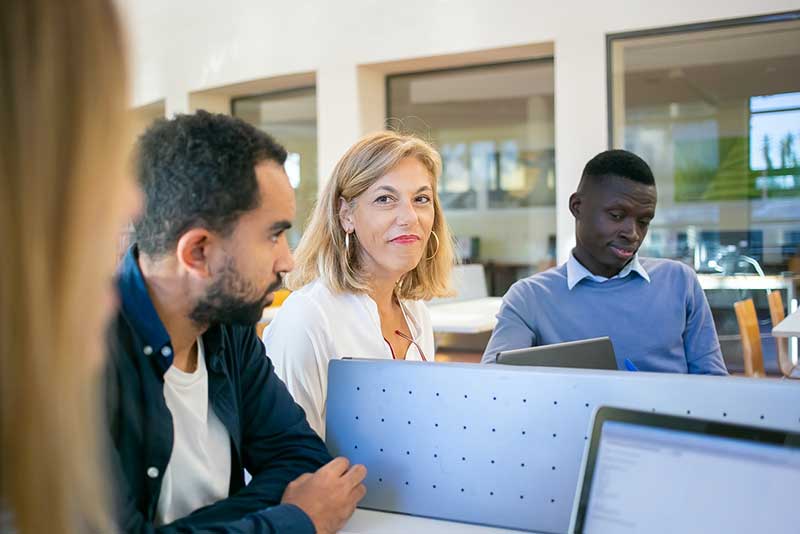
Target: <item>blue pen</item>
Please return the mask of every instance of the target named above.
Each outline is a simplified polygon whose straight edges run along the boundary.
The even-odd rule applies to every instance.
[[[625,358],[624,362],[625,368],[629,371],[638,371],[638,369],[634,364],[629,358]]]

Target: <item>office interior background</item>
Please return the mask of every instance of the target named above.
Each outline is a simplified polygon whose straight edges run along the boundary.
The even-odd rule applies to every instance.
[[[487,295],[501,296],[514,281],[565,261],[574,243],[574,224],[567,205],[586,161],[606,148],[626,148],[642,156],[654,169],[659,194],[657,211],[642,254],[681,260],[697,270],[712,308],[727,365],[733,372],[742,368],[741,345],[732,303],[752,296],[766,335],[771,328],[765,288],[781,290],[790,312],[797,307],[795,272],[800,274],[800,12],[796,2],[783,0],[679,1],[657,4],[632,0],[536,2],[518,0],[420,1],[269,2],[246,0],[224,3],[177,1],[123,0],[134,70],[133,106],[140,131],[156,118],[200,109],[236,115],[274,135],[291,152],[285,168],[297,193],[297,222],[289,241],[296,245],[320,188],[340,156],[360,136],[388,126],[417,134],[435,143],[445,163],[439,191],[463,262],[483,266]],[[775,367],[774,342],[764,335],[765,365]]]

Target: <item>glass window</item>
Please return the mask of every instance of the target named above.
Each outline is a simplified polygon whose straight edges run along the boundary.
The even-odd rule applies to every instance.
[[[700,272],[731,274],[735,272],[755,273],[755,263],[743,260],[744,255],[757,261],[767,274],[798,268],[800,239],[800,21],[794,20],[676,33],[612,39],[612,134],[614,146],[627,148],[642,156],[654,168],[659,194],[658,209],[645,247],[647,254],[682,259]]]
[[[658,34],[610,37],[611,135],[613,146],[626,148],[642,156],[653,167],[659,194],[656,216],[642,250],[645,255],[678,259],[696,268],[711,306],[726,363],[731,371],[742,370],[742,350],[732,303],[752,296],[758,309],[767,371],[776,371],[775,349],[765,289],[785,290],[790,310],[795,308],[796,281],[780,274],[786,271],[800,272],[800,41],[800,19],[789,17],[771,17],[769,22],[736,22],[684,31],[667,30]],[[793,342],[791,352],[796,359],[797,347]]]
[[[553,264],[555,257],[555,178],[553,61],[547,59],[389,76],[387,82],[389,124],[403,131],[414,133],[432,142],[442,154],[443,168],[439,189],[449,224],[459,242],[463,260],[486,263],[489,279],[489,291],[501,296],[514,280]]]
[[[316,201],[318,184],[317,175],[317,137],[316,114],[316,88],[305,88],[234,99],[232,103],[232,114],[267,132],[286,148],[288,153],[285,168],[291,184],[296,193],[297,213],[294,226],[288,234],[290,246],[294,248],[298,243],[304,227]]]

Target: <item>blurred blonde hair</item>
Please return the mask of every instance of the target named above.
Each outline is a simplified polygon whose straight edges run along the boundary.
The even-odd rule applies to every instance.
[[[13,531],[24,533],[112,532],[100,437],[99,383],[103,321],[108,307],[106,291],[114,265],[125,161],[123,133],[127,133],[127,102],[124,45],[118,18],[110,0],[4,0],[0,9],[0,152],[0,240],[3,256],[0,267],[0,514],[10,512]]]
[[[345,232],[339,220],[339,198],[351,204],[372,185],[406,158],[416,158],[430,173],[433,192],[434,222],[432,228],[438,238],[428,239],[422,261],[399,281],[397,292],[398,298],[424,300],[450,294],[450,277],[455,257],[451,234],[447,226],[437,192],[437,185],[442,169],[441,158],[433,147],[419,138],[391,131],[382,131],[364,137],[354,144],[339,161],[321,194],[295,253],[295,269],[286,276],[287,288],[295,290],[319,278],[333,291],[363,293],[369,291],[369,280],[358,264],[358,240],[351,234],[349,253],[345,254]]]

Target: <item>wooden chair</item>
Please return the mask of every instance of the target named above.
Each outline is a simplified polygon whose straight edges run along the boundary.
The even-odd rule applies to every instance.
[[[287,289],[283,288],[276,291],[272,302],[268,308],[276,308],[280,307],[291,292]],[[265,329],[269,322],[270,321],[265,320],[261,320],[255,325],[257,337],[261,338]]]
[[[754,304],[752,299],[748,299],[734,303],[734,307],[740,332],[742,345],[745,370],[745,375],[753,377],[763,377],[766,375],[763,360],[763,354],[758,321]]]
[[[780,371],[786,377],[793,377],[792,374],[794,367],[789,357],[788,348],[788,339],[783,337],[776,337],[777,353],[777,357]],[[773,290],[769,293],[768,298],[771,320],[773,328],[785,319],[785,310],[780,291]]]

